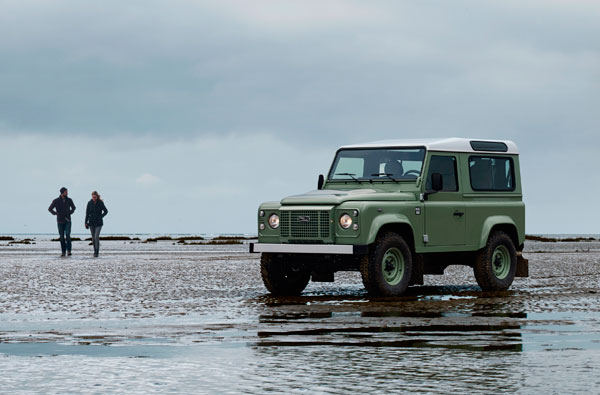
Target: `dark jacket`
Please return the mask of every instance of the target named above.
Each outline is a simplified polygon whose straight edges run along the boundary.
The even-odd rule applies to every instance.
[[[73,200],[68,197],[63,199],[60,195],[58,198],[54,199],[48,209],[50,213],[57,216],[57,222],[62,224],[71,221],[71,214],[73,214],[76,208],[73,202]]]
[[[103,226],[103,217],[107,215],[108,211],[103,201],[98,199],[95,204],[93,200],[89,201],[86,209],[85,224],[94,227],[99,226]]]

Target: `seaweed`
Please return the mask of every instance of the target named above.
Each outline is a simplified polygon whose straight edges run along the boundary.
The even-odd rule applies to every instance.
[[[194,242],[196,241],[187,242],[189,241],[183,240],[178,240],[178,242],[172,244],[177,245],[175,244],[184,245],[230,245],[243,244],[243,241],[239,239],[235,239],[219,240],[211,239],[213,240]]]
[[[133,240],[129,237],[125,236],[100,236],[99,239],[101,241],[128,241]],[[90,241],[92,240],[91,236],[90,238],[86,238],[86,241]]]
[[[223,241],[232,240],[253,240],[257,238],[255,237],[235,236],[227,236],[220,235],[220,236],[215,237],[211,240]]]
[[[168,236],[158,236],[160,237],[150,238],[149,238],[142,242],[144,243],[148,243],[160,241],[170,241],[174,240],[172,237]]]
[[[226,245],[243,244],[243,241],[240,239],[212,239],[202,244],[209,245]]]
[[[526,235],[525,238],[527,240],[543,242],[586,242],[597,241],[599,240],[592,237],[578,237],[556,238],[539,236],[531,235]]]
[[[24,245],[36,244],[34,240],[33,239],[25,238],[27,239],[18,240],[14,240],[9,242],[8,245],[19,244],[26,244]]]
[[[10,236],[0,236],[0,241],[13,241],[15,240],[14,237]]]
[[[192,241],[205,240],[205,238],[200,236],[183,236],[185,237],[181,237],[177,238],[178,242]]]

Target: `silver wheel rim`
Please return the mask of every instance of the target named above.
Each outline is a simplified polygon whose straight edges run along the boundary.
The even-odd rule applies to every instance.
[[[508,277],[509,271],[510,273],[511,261],[510,254],[507,247],[503,245],[499,245],[494,249],[492,256],[492,269],[494,274],[498,279],[502,280]]]
[[[398,248],[389,248],[385,253],[382,260],[382,270],[383,278],[387,284],[393,286],[399,284],[402,280],[404,276],[405,268],[405,263],[404,258],[401,252]]]

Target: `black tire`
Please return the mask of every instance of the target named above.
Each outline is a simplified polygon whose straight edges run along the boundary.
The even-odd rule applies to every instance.
[[[276,254],[262,253],[261,258],[261,273],[264,285],[271,294],[279,296],[291,296],[300,295],[310,281],[310,271],[302,265],[297,263],[292,260],[287,260],[282,257],[278,257]]]
[[[512,240],[505,232],[498,231],[491,234],[485,247],[476,253],[474,268],[474,274],[477,282],[483,291],[498,291],[508,289],[511,285],[515,276],[517,261],[516,249]]]
[[[412,254],[409,246],[401,236],[395,233],[386,233],[379,237],[370,250],[368,257],[362,260],[360,268],[363,283],[369,294],[383,296],[400,296],[405,292],[409,285],[412,275],[413,264],[412,259]]]

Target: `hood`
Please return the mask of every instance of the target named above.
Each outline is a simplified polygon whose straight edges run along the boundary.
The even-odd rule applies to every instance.
[[[408,201],[416,199],[415,193],[406,192],[379,192],[373,189],[356,189],[354,190],[316,190],[308,192],[304,194],[290,196],[281,200],[281,205],[296,205],[329,204],[337,205],[347,201]]]

